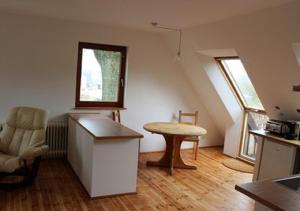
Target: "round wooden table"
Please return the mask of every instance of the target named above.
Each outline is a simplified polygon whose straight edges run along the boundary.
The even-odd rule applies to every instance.
[[[165,122],[155,122],[151,123],[148,123],[143,126],[144,129],[150,132],[163,135],[165,139],[166,143],[166,149],[164,154],[162,158],[158,161],[149,161],[145,164],[148,166],[155,166],[169,168],[170,170],[171,176],[173,172],[173,168],[190,169],[196,169],[195,166],[186,165],[182,160],[180,152],[181,144],[186,137],[191,136],[201,136],[206,134],[208,132],[204,128],[197,126],[177,123]]]

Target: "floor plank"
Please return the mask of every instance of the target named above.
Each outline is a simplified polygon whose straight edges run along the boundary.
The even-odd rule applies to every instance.
[[[175,169],[173,176],[168,175],[168,171],[154,167],[146,167],[145,163],[149,160],[158,160],[162,155],[162,153],[141,153],[139,160],[139,165],[137,194],[100,199],[90,199],[76,178],[66,161],[60,160],[43,160],[41,164],[39,175],[34,185],[28,188],[10,191],[0,191],[0,210],[6,211],[29,210],[43,210],[47,211],[68,210],[102,210],[106,211],[117,210],[194,210],[253,210],[254,201],[234,190],[234,184],[251,181],[252,175],[245,173],[237,172],[222,165],[222,161],[228,157],[222,154],[222,148],[201,148],[199,152],[197,161],[193,160],[193,153],[189,150],[182,150],[182,156],[186,163],[197,166],[197,170],[187,170]]]

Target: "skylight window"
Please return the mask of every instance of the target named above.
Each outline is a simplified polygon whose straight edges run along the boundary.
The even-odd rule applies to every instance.
[[[260,110],[264,111],[264,108],[247,73],[241,61],[238,57],[233,57],[235,58],[217,58],[217,60],[221,66],[227,78],[233,87],[234,90],[239,99],[244,107],[250,109]]]

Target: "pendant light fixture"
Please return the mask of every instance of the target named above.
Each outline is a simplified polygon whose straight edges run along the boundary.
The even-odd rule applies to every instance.
[[[182,30],[177,28],[168,27],[159,25],[157,22],[151,22],[151,24],[153,27],[167,30],[172,31],[176,31],[179,35],[178,48],[177,52],[177,56],[179,57],[181,56],[181,52],[182,36]]]

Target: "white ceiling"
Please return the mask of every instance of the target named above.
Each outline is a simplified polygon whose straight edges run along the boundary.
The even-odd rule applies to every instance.
[[[262,9],[276,6],[290,2],[295,0],[0,0],[0,10],[4,10],[10,12],[60,18],[64,19],[94,22],[111,25],[144,29],[151,29],[150,22],[157,22],[163,25],[172,27],[185,28],[195,26],[206,23],[214,22],[220,20],[230,17],[253,12]]]

